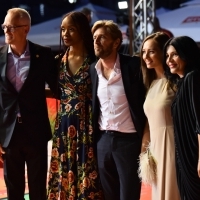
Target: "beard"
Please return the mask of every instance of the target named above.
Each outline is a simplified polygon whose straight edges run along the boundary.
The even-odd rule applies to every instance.
[[[100,46],[100,47],[95,48],[95,55],[98,57],[103,59],[107,57],[112,54],[113,48],[114,43],[109,44],[108,46],[104,47]]]

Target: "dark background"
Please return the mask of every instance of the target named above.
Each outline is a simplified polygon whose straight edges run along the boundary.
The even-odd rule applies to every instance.
[[[118,7],[118,1],[123,1],[121,0],[76,0],[76,3],[71,4],[68,0],[1,0],[0,13],[0,23],[2,24],[4,20],[7,10],[13,7],[20,7],[24,8],[29,11],[30,14],[32,19],[32,25],[60,16],[78,7],[88,3],[92,3],[101,6],[114,10],[118,13],[117,17],[118,16],[124,15],[124,11],[119,10]],[[156,5],[156,9],[157,8],[163,7],[169,9],[174,9],[178,8],[180,4],[185,2],[189,0],[155,0]],[[41,4],[45,5],[43,11],[40,10]],[[4,31],[0,30],[0,35],[2,35]],[[124,22],[126,23],[126,19]],[[138,2],[137,0],[136,3]]]

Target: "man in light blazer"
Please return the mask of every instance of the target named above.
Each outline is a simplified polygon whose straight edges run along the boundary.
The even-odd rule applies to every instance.
[[[31,20],[30,16],[26,10],[19,8],[13,8],[8,10],[2,28],[4,31],[6,45],[0,48],[0,155],[0,159],[4,164],[4,177],[7,189],[8,200],[24,200],[25,180],[25,162],[27,167],[29,194],[30,200],[46,200],[46,187],[47,165],[47,144],[52,136],[47,109],[45,91],[45,83],[48,83],[51,89],[55,92],[56,70],[54,66],[54,59],[50,48],[40,46],[27,40],[27,35],[30,29],[31,24]]]
[[[140,196],[141,184],[137,174],[138,164],[138,160],[141,148],[141,142],[145,121],[145,116],[143,110],[143,105],[145,97],[145,90],[142,79],[142,75],[140,69],[140,61],[139,57],[133,56],[134,57],[123,55],[118,53],[122,40],[122,34],[117,25],[113,21],[107,20],[103,20],[101,21],[97,21],[92,28],[94,43],[95,55],[100,58],[97,62],[92,64],[90,70],[92,82],[94,132],[96,134],[97,148],[97,155],[99,171],[104,194],[106,200],[139,200]]]

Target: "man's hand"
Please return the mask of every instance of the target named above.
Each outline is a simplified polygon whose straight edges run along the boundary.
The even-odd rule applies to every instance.
[[[3,162],[2,154],[5,154],[5,152],[0,144],[0,162],[4,163]]]

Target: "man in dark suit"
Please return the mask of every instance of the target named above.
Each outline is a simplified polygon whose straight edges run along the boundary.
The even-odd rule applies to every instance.
[[[99,172],[104,194],[106,200],[139,200],[140,196],[141,184],[137,174],[138,164],[138,160],[141,148],[141,141],[145,120],[145,116],[143,110],[143,104],[145,97],[145,92],[140,69],[140,61],[139,57],[126,56],[118,53],[122,40],[122,34],[117,25],[113,21],[107,20],[103,20],[101,21],[97,21],[92,28],[94,43],[95,55],[100,58],[97,62],[92,64],[90,70],[93,88],[92,90],[93,100],[93,108],[94,130],[97,141],[97,153]]]
[[[9,9],[2,25],[5,35],[5,39],[6,45],[0,48],[0,155],[0,159],[4,164],[4,176],[9,200],[24,200],[25,180],[25,162],[27,166],[27,170],[29,191],[29,196],[31,200],[46,200],[46,187],[47,165],[47,144],[52,136],[47,109],[45,93],[45,82],[49,84],[50,88],[55,91],[56,72],[54,66],[54,59],[50,48],[40,46],[31,42],[26,39],[28,33],[30,29],[31,21],[30,16],[26,10],[18,8]]]

